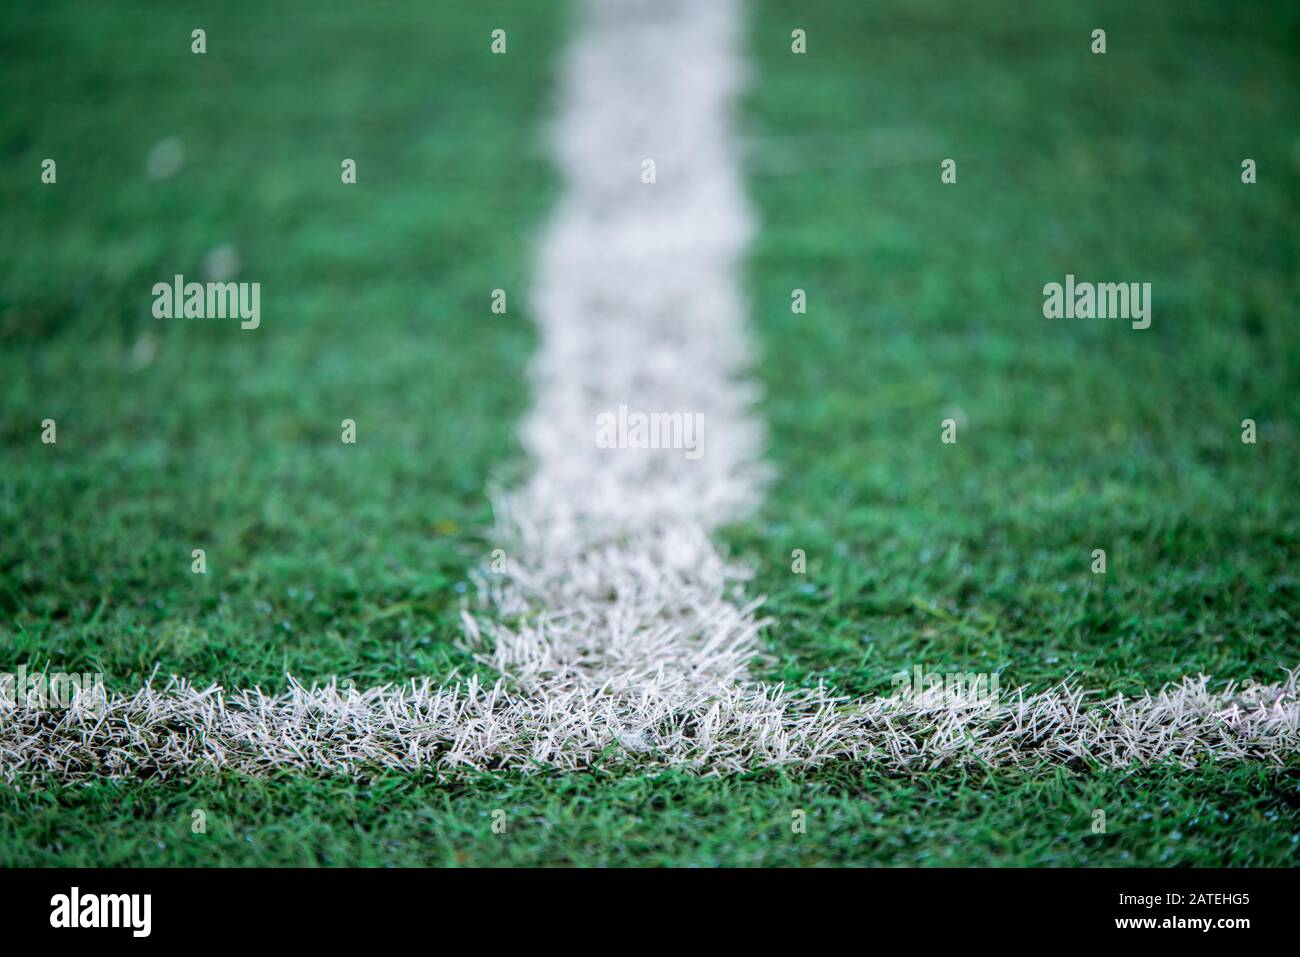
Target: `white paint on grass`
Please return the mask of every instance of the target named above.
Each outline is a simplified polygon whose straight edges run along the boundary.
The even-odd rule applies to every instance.
[[[228,695],[176,681],[109,698],[80,701],[61,713],[21,709],[0,715],[0,771],[7,780],[171,777],[218,769],[256,775],[288,770],[310,774],[368,775],[382,769],[444,774],[463,769],[576,770],[592,767],[677,765],[720,773],[773,765],[807,766],[835,760],[860,761],[903,773],[952,763],[1026,767],[1052,762],[1117,767],[1160,762],[1191,768],[1207,760],[1281,762],[1295,754],[1300,730],[1297,672],[1281,683],[1244,690],[1231,684],[1212,692],[1206,677],[1188,678],[1153,695],[1104,699],[1064,686],[1035,696],[1016,692],[997,706],[955,708],[887,697],[838,702],[818,690],[799,698],[737,686],[722,689],[712,702],[672,703],[672,696],[650,691],[646,707],[631,707],[625,695],[584,692],[514,695],[503,685],[438,688],[427,681],[356,691],[332,684],[268,695],[254,689]]]
[[[565,180],[563,197],[541,239],[533,302],[542,339],[532,369],[536,401],[521,430],[534,470],[524,486],[497,497],[498,542],[509,555],[505,575],[481,574],[478,605],[464,614],[467,640],[503,677],[493,686],[436,687],[427,681],[359,691],[297,685],[278,695],[196,688],[179,681],[55,712],[13,711],[0,717],[0,771],[6,778],[171,775],[206,769],[364,774],[379,768],[434,771],[674,765],[714,772],[853,759],[905,770],[956,761],[1015,765],[1080,761],[1111,765],[1168,761],[1190,766],[1205,757],[1280,761],[1300,744],[1297,675],[1246,696],[1232,685],[1214,693],[1202,676],[1141,697],[1102,699],[1066,685],[1038,695],[1014,690],[997,702],[961,708],[897,696],[846,700],[819,688],[793,691],[752,682],[747,667],[759,650],[758,605],[739,590],[748,572],[728,562],[710,540],[719,525],[748,516],[763,492],[762,428],[750,411],[755,392],[743,377],[750,358],[739,276],[753,221],[743,195],[732,114],[741,79],[739,6],[734,0],[591,0],[567,61],[553,146]],[[704,455],[692,459],[676,449],[600,448],[596,421],[620,408],[701,415]],[[656,161],[656,183],[640,181],[645,158]]]
[[[709,539],[717,525],[747,515],[761,497],[763,431],[750,409],[755,393],[743,378],[750,350],[738,277],[753,224],[743,193],[731,116],[741,77],[739,8],[735,1],[609,0],[586,4],[583,25],[569,53],[552,142],[565,183],[562,198],[541,238],[532,304],[540,329],[540,346],[532,367],[535,400],[521,433],[535,470],[524,487],[497,499],[498,533],[511,562],[483,617],[493,665],[523,692],[556,699],[569,692],[627,697],[612,728],[632,741],[646,737],[644,726],[659,709],[703,701],[744,680],[760,626],[752,607],[731,598],[729,586],[745,574],[727,564]],[[622,407],[648,413],[680,413],[703,422],[703,444],[696,455],[677,449],[601,448],[596,424]],[[656,160],[656,183],[641,182],[641,161]]]

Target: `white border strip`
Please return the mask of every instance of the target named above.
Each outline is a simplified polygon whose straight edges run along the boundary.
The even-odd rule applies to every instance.
[[[1165,763],[1191,768],[1208,760],[1282,763],[1300,747],[1299,672],[1279,684],[1211,691],[1205,676],[1170,685],[1157,694],[1101,700],[1067,685],[1036,696],[1017,691],[998,704],[968,707],[927,706],[902,697],[837,700],[820,689],[792,694],[777,688],[736,687],[685,706],[652,690],[634,707],[625,695],[577,690],[564,694],[520,696],[507,691],[504,680],[489,690],[473,680],[458,688],[437,688],[427,681],[357,691],[332,684],[309,688],[296,684],[273,696],[254,689],[227,696],[218,688],[197,689],[176,678],[160,689],[148,686],[130,695],[78,699],[68,711],[9,710],[0,722],[0,771],[10,782],[180,776],[215,770],[257,775],[285,771],[363,776],[385,769],[446,775],[466,770],[560,770],[676,766],[716,774],[773,766],[811,767],[834,761],[862,761],[887,770],[910,771],[954,764],[1025,767],[1046,764],[1117,767]]]

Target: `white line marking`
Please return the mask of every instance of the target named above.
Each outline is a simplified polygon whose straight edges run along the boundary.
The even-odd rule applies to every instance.
[[[861,761],[892,771],[916,771],[952,763],[1020,767],[1054,763],[1119,767],[1160,762],[1192,768],[1206,760],[1281,762],[1294,757],[1300,738],[1298,673],[1291,673],[1284,683],[1245,691],[1231,684],[1214,694],[1203,675],[1141,697],[1101,699],[1066,686],[1036,696],[1017,692],[995,707],[953,708],[882,697],[851,702],[832,699],[819,690],[800,696],[738,686],[689,705],[666,704],[667,696],[651,689],[647,706],[632,710],[625,695],[580,691],[550,695],[511,695],[503,685],[437,688],[426,680],[359,691],[329,685],[266,695],[255,689],[225,696],[219,688],[198,689],[179,681],[98,702],[79,701],[66,711],[9,710],[0,723],[0,770],[10,782],[180,776],[217,769],[256,775],[282,771],[363,776],[385,769],[443,774],[462,768],[535,770],[677,765],[718,774],[776,765],[811,766],[835,760]]]
[[[763,428],[748,410],[755,393],[741,378],[749,357],[738,272],[752,230],[730,118],[740,75],[740,16],[734,0],[607,1],[587,3],[585,20],[567,59],[554,143],[566,190],[541,241],[533,303],[542,335],[533,366],[535,403],[521,430],[536,470],[522,489],[497,499],[498,540],[511,543],[508,583],[492,592],[496,621],[527,620],[521,625],[484,624],[495,648],[491,662],[525,691],[551,696],[574,690],[669,696],[683,704],[743,680],[757,647],[755,611],[727,600],[728,585],[744,572],[728,567],[709,539],[718,524],[747,514],[761,498]],[[702,415],[703,456],[691,459],[680,449],[597,448],[596,419],[619,408]],[[656,161],[656,183],[641,182],[642,160]]]

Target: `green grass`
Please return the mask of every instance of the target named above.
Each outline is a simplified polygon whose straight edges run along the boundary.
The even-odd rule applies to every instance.
[[[214,4],[199,17],[154,5],[55,4],[6,13],[5,86],[23,91],[3,117],[6,274],[0,287],[0,434],[6,463],[0,506],[0,610],[7,663],[81,662],[116,687],[135,687],[155,668],[240,685],[283,685],[285,670],[310,676],[337,672],[371,683],[467,664],[451,648],[466,569],[487,554],[485,485],[492,471],[517,455],[511,431],[528,398],[521,372],[534,344],[523,295],[530,232],[549,205],[553,178],[536,136],[560,31],[555,16],[515,4],[506,19],[519,35],[507,58],[485,53],[497,12],[465,8],[431,22],[422,3],[399,4],[382,17],[342,4],[308,5],[292,30],[272,14]],[[243,279],[262,282],[262,328],[152,319],[151,285],[178,272],[197,279],[204,255],[225,243],[239,249]],[[170,136],[185,143],[186,166],[171,180],[148,180],[144,160],[153,144]],[[199,21],[208,30],[208,54],[191,54],[188,30]],[[58,185],[42,186],[36,174],[45,155],[58,159]],[[492,289],[506,289],[512,306],[504,317],[489,312]],[[58,422],[57,446],[37,442],[45,417]],[[358,184],[340,184],[342,158],[358,161]],[[207,576],[190,573],[193,548],[206,549]],[[344,418],[357,421],[357,445],[339,441]]]
[[[758,523],[737,532],[736,540],[763,559],[762,581],[786,656],[778,675],[797,682],[822,673],[857,692],[879,691],[902,663],[1004,675],[1004,682],[1040,685],[1073,673],[1092,687],[1129,692],[1195,671],[1268,681],[1300,663],[1300,512],[1293,489],[1300,456],[1294,411],[1300,375],[1297,139],[1284,119],[1300,110],[1300,96],[1286,78],[1300,51],[1276,40],[1300,27],[1298,15],[1279,6],[1270,17],[1205,3],[1136,15],[1119,3],[1088,19],[1041,4],[1004,18],[938,4],[886,8],[823,2],[800,9],[810,54],[791,56],[786,22],[773,6],[756,38],[765,66],[750,105],[760,152],[752,187],[765,220],[750,271],[767,353],[762,370],[780,480]],[[1071,273],[1087,281],[1151,281],[1153,326],[1141,332],[1120,321],[1043,319],[1041,288]],[[1240,160],[1248,155],[1272,173],[1252,187],[1240,183]],[[1109,53],[1093,56],[1086,41],[1094,24],[1108,26]],[[807,289],[809,314],[791,315],[790,290]],[[958,184],[940,184],[939,161],[957,159]],[[1259,444],[1241,444],[1241,419],[1259,422]],[[790,574],[791,549],[807,551],[808,575]],[[941,444],[940,422],[958,420],[958,444]],[[1107,551],[1107,575],[1090,573],[1092,549]]]
[[[809,776],[766,772],[728,780],[670,773],[659,776],[484,776],[452,784],[435,784],[393,774],[362,785],[336,780],[206,780],[138,785],[101,782],[54,792],[0,792],[0,846],[5,864],[109,866],[324,865],[785,865],[870,864],[924,866],[1037,865],[1041,866],[1290,865],[1297,855],[1296,776],[1241,766],[1190,775],[1162,769],[1140,773],[954,773],[891,777],[863,768],[833,767]],[[1093,833],[1093,811],[1106,811],[1106,833]],[[805,812],[806,832],[792,832],[795,810]],[[504,811],[505,833],[492,830],[496,810]]]
[[[757,520],[727,537],[754,564],[773,619],[768,677],[874,694],[901,668],[1002,672],[1005,683],[1042,685],[1073,674],[1094,688],[1129,692],[1196,671],[1268,681],[1297,663],[1300,438],[1292,420],[1300,377],[1296,40],[1300,15],[1285,5],[1105,4],[1092,16],[1048,4],[960,9],[947,4],[772,3],[751,9],[750,191],[764,221],[748,269],[778,481]],[[0,77],[12,95],[0,120],[0,456],[0,670],[69,664],[129,689],[156,668],[232,686],[343,674],[363,684],[470,667],[454,644],[465,572],[487,552],[485,484],[519,460],[511,431],[527,400],[529,242],[555,191],[539,142],[566,14],[532,4],[300,8],[291,31],[265,10],[53,3],[0,13]],[[1300,762],[1281,769],[942,771],[895,777],[861,766],[716,779],[681,775],[496,775],[447,784],[387,774],[373,781],[231,779],[0,788],[0,864],[801,864],[1286,865],[1300,842]],[[148,287],[178,271],[189,274],[222,242],[239,247],[245,279],[263,282],[262,329],[152,320]],[[1154,283],[1153,327],[1041,318],[1041,286],[1064,276]],[[148,149],[167,135],[185,142],[185,168],[169,181],[145,178]],[[510,54],[487,56],[488,32],[509,28]],[[43,157],[58,158],[58,186],[38,184]],[[339,185],[338,162],[358,159],[359,184]],[[193,26],[208,29],[207,57],[188,53]],[[958,445],[939,443],[940,419],[959,420]],[[209,575],[189,573],[192,547],[207,548]],[[507,317],[487,310],[495,287],[511,293]],[[1087,52],[1093,27],[1106,27],[1110,53]],[[45,417],[59,420],[58,446],[37,441]],[[1239,183],[1241,158],[1258,160],[1259,184]],[[1239,443],[1243,417],[1260,423],[1259,445]],[[939,160],[958,160],[958,184],[940,185]],[[343,417],[358,420],[358,445],[337,441]],[[788,52],[793,27],[808,30],[809,54]],[[788,311],[793,287],[808,290],[808,315]],[[1108,575],[1088,572],[1095,547],[1108,550]],[[808,574],[790,573],[791,549],[807,551]],[[791,833],[793,810],[807,811],[807,834]],[[506,810],[507,833],[491,832],[493,810]]]

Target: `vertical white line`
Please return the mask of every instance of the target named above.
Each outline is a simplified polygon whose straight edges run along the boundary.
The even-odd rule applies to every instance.
[[[566,187],[541,242],[533,300],[542,343],[535,361],[536,404],[524,427],[525,442],[536,463],[536,474],[524,496],[535,511],[558,523],[588,522],[641,530],[659,519],[688,520],[710,527],[755,503],[759,487],[752,477],[762,431],[748,413],[749,391],[738,383],[749,353],[738,271],[752,230],[732,127],[733,102],[740,86],[739,9],[735,0],[591,0],[567,61],[559,116],[552,140]],[[690,461],[678,450],[651,454],[595,448],[595,417],[622,404],[639,411],[697,411],[706,415],[704,458]],[[642,183],[642,162],[655,162],[656,183]]]
[[[740,8],[736,0],[588,0],[566,62],[552,144],[564,184],[562,198],[541,238],[533,301],[542,340],[532,368],[536,402],[521,431],[535,470],[525,486],[497,501],[502,542],[510,542],[512,587],[498,590],[498,611],[536,610],[539,618],[525,629],[493,627],[496,666],[532,689],[555,692],[579,686],[692,695],[743,679],[758,628],[752,611],[730,603],[723,593],[739,571],[726,566],[708,538],[718,524],[747,514],[762,490],[761,425],[749,412],[754,390],[741,379],[750,354],[739,274],[753,223],[744,195],[732,119],[742,74]],[[674,414],[701,427],[693,448],[599,448],[597,419]]]

